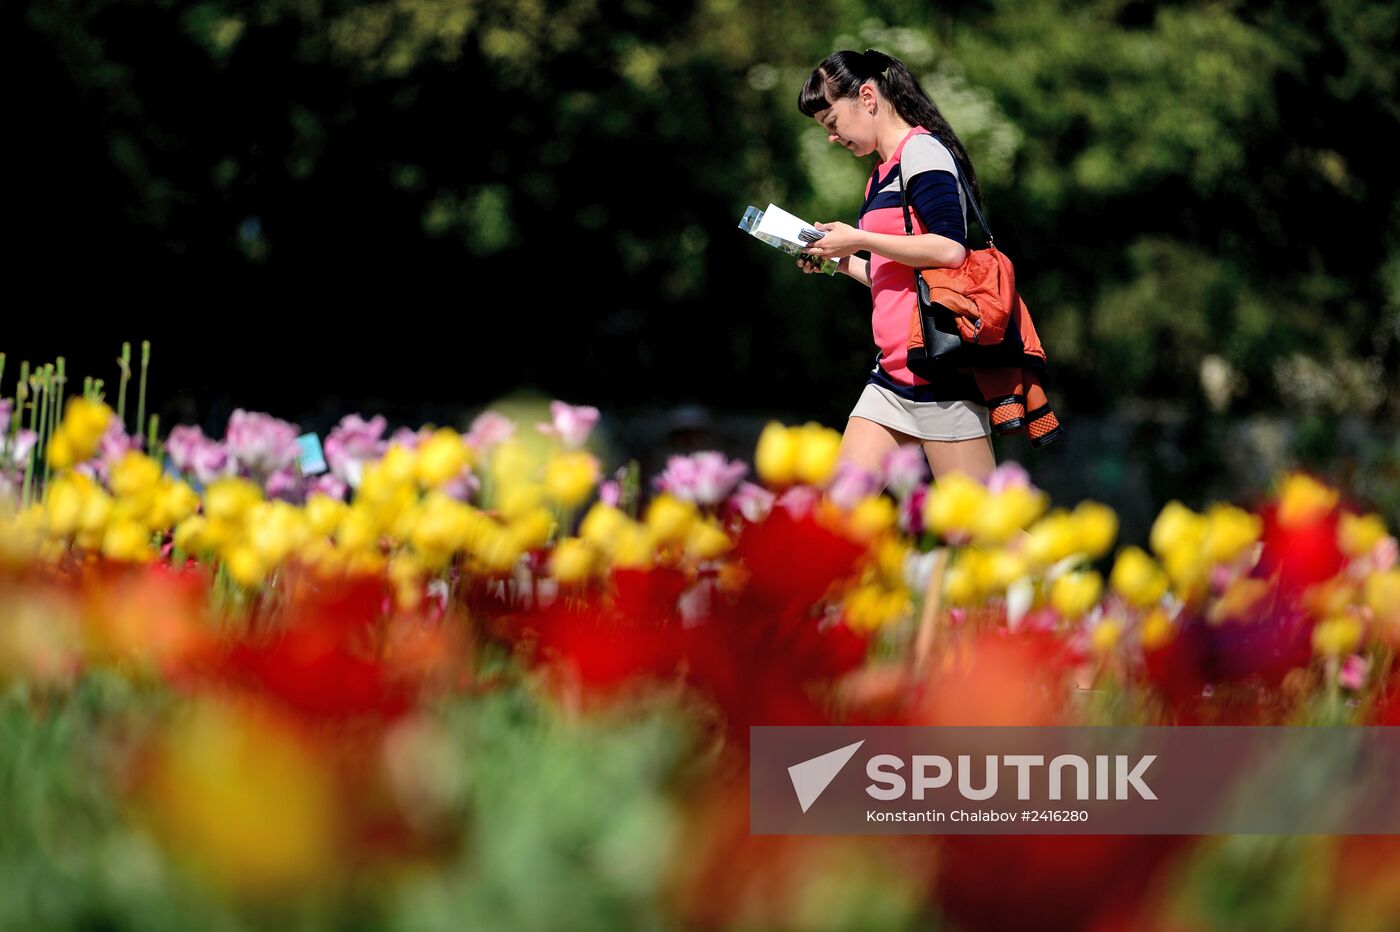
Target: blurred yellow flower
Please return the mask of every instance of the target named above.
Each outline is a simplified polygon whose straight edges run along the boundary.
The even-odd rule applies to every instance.
[[[1086,613],[1097,604],[1102,592],[1102,579],[1096,571],[1077,571],[1060,576],[1051,584],[1050,597],[1051,604],[1060,615],[1068,619],[1078,618]]]
[[[577,538],[566,538],[556,545],[550,555],[549,563],[551,575],[562,583],[576,583],[585,581],[596,574],[600,565],[599,554],[587,541]]]
[[[459,477],[472,462],[472,452],[460,434],[450,428],[440,428],[429,436],[418,449],[416,459],[416,470],[418,482],[425,487],[434,488]]]
[[[200,505],[199,495],[186,482],[163,475],[155,491],[151,506],[146,516],[148,529],[157,531],[172,527],[195,513]]]
[[[1233,581],[1209,607],[1206,617],[1211,624],[1219,624],[1227,620],[1244,621],[1251,621],[1256,618],[1263,602],[1272,591],[1270,583],[1266,580],[1245,577]]]
[[[1146,608],[1158,603],[1166,591],[1169,583],[1166,574],[1146,552],[1135,546],[1129,546],[1119,552],[1109,578],[1110,587],[1131,605],[1138,608]]]
[[[1338,527],[1338,545],[1347,556],[1354,559],[1368,553],[1388,535],[1383,519],[1377,514],[1357,515],[1348,512],[1342,512]]]
[[[1041,567],[1049,567],[1079,552],[1080,540],[1077,523],[1069,513],[1061,509],[1055,509],[1031,526],[1024,547],[1026,555],[1032,562]]]
[[[978,603],[983,597],[981,581],[986,575],[982,568],[983,556],[981,552],[973,549],[968,549],[961,552],[946,571],[943,582],[944,597],[951,606],[966,607]]]
[[[617,529],[610,553],[614,566],[621,568],[636,569],[648,569],[655,563],[657,542],[654,534],[648,526],[629,521]]]
[[[499,488],[517,483],[533,483],[538,481],[543,463],[543,455],[541,450],[528,446],[518,438],[510,438],[495,446],[491,455],[489,467],[491,477]]]
[[[678,499],[667,493],[662,493],[653,499],[646,510],[645,523],[657,543],[663,546],[683,542],[690,530],[692,523],[698,519],[697,510],[692,503]]]
[[[1257,542],[1262,531],[1262,522],[1259,517],[1237,507],[1225,504],[1211,505],[1205,516],[1205,530],[1203,546],[1205,560],[1211,565],[1233,562]]]
[[[188,516],[176,526],[173,535],[173,546],[187,555],[196,555],[214,549],[214,545],[209,542],[205,536],[209,523],[208,519],[199,514]]]
[[[50,440],[47,453],[50,466],[55,469],[62,470],[92,457],[114,413],[106,404],[75,395],[66,404],[64,417]]]
[[[848,525],[852,534],[857,540],[865,542],[871,541],[893,528],[898,520],[898,512],[895,503],[887,497],[880,495],[866,497],[859,501],[851,511],[848,520]]]
[[[522,552],[542,547],[553,533],[556,522],[553,514],[545,508],[538,508],[514,520],[507,529],[515,544]]]
[[[953,472],[940,479],[930,487],[924,505],[924,518],[927,529],[945,538],[951,535],[970,535],[975,528],[979,517],[987,503],[989,495],[985,487],[976,480],[960,472]]]
[[[544,486],[531,482],[517,481],[502,486],[496,498],[496,512],[504,520],[513,520],[531,512],[542,506],[547,497]]]
[[[488,571],[494,573],[504,573],[511,570],[525,551],[516,536],[510,533],[504,528],[496,527],[480,537],[473,545],[473,553]]]
[[[1340,657],[1354,651],[1361,643],[1362,627],[1360,621],[1351,615],[1333,617],[1321,622],[1313,630],[1312,644],[1315,653],[1328,657]]]
[[[160,464],[150,457],[135,451],[129,451],[111,468],[109,482],[110,489],[118,496],[133,496],[154,488],[160,480],[162,473]]]
[[[1007,543],[1020,531],[1027,528],[1043,514],[1048,504],[1048,496],[1043,492],[1025,487],[1013,486],[998,493],[989,495],[974,520],[973,537],[978,543],[988,545],[1001,545]]]
[[[793,431],[775,421],[767,423],[760,435],[755,453],[755,469],[761,479],[770,486],[787,486],[795,481],[797,473],[798,438]]]
[[[1118,520],[1115,512],[1106,505],[1090,500],[1079,502],[1072,514],[1078,541],[1077,550],[1092,560],[1097,559],[1109,551],[1116,537],[1118,529]]]
[[[1338,492],[1324,485],[1309,475],[1302,473],[1292,473],[1285,478],[1280,491],[1277,515],[1280,525],[1287,527],[1298,527],[1314,523],[1324,517],[1336,507],[1339,497]]]
[[[843,615],[848,626],[857,631],[872,631],[903,617],[909,612],[911,605],[908,592],[903,590],[887,590],[877,585],[864,585],[855,587],[848,592],[843,601]]]
[[[545,465],[544,488],[546,495],[554,502],[565,508],[574,508],[582,504],[592,493],[599,480],[599,465],[597,459],[585,450],[573,450],[559,453],[551,457]]]
[[[229,574],[234,581],[244,587],[249,588],[260,586],[265,579],[269,568],[253,547],[247,544],[241,544],[231,547],[224,555],[225,565]]]
[[[684,549],[687,556],[694,560],[711,560],[720,556],[730,549],[732,543],[725,531],[711,520],[697,520],[691,525],[686,537]]]
[[[620,530],[632,520],[627,515],[615,507],[600,502],[594,504],[585,516],[580,526],[579,536],[604,552],[610,552],[615,544],[616,537]]]
[[[151,534],[144,525],[132,520],[124,520],[110,525],[103,536],[102,549],[105,556],[113,559],[140,562],[148,561],[155,555],[151,545]]]
[[[311,531],[301,510],[283,500],[259,503],[248,512],[246,535],[248,543],[256,552],[261,562],[269,569],[281,564],[290,554],[305,543],[311,537]]]
[[[92,484],[90,479],[80,473],[62,473],[52,480],[46,491],[43,503],[45,525],[48,533],[56,537],[71,537],[78,531],[85,501],[85,495]]]
[[[1090,646],[1097,654],[1105,654],[1113,650],[1120,638],[1123,628],[1122,621],[1112,618],[1108,618],[1103,620],[1090,631]]]
[[[146,814],[167,846],[222,888],[245,896],[273,898],[301,892],[330,875],[343,862],[334,773],[329,763],[314,753],[300,732],[259,710],[204,701],[176,721],[159,746],[146,790]]]
[[[1011,585],[1028,574],[1029,568],[1027,559],[1021,554],[1003,549],[984,551],[973,566],[978,575],[978,586],[984,594],[1004,594]]]
[[[236,523],[241,523],[247,512],[261,501],[263,497],[260,487],[245,479],[233,477],[218,479],[206,487],[204,495],[204,514],[212,520],[225,520]]]
[[[797,480],[815,486],[824,486],[835,473],[839,459],[841,435],[836,431],[810,421],[798,430],[798,440],[794,468]]]
[[[377,548],[379,539],[378,525],[369,509],[357,503],[343,512],[335,533],[337,546],[347,550],[369,551]]]
[[[305,511],[308,523],[316,534],[326,536],[332,536],[349,506],[342,501],[326,494],[317,492],[310,495],[305,506]]]
[[[1145,650],[1154,650],[1164,646],[1172,640],[1175,634],[1175,630],[1172,621],[1162,609],[1154,609],[1143,620],[1140,633],[1140,641]]]
[[[1372,574],[1365,582],[1365,602],[1378,621],[1390,625],[1400,625],[1400,569],[1393,568]]]
[[[1321,619],[1344,614],[1357,599],[1358,589],[1354,583],[1343,576],[1338,576],[1307,588],[1302,595],[1303,606],[1316,618]]]
[[[1149,540],[1151,550],[1159,556],[1163,556],[1175,548],[1195,549],[1200,547],[1206,532],[1206,519],[1174,499],[1161,510],[1150,531]]]

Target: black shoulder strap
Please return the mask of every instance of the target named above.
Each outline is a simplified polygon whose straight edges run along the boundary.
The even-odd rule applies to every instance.
[[[978,223],[986,236],[989,247],[994,244],[994,238],[977,200],[958,163],[956,156],[949,150],[955,166],[955,174]],[[901,202],[905,223],[906,235],[913,235],[912,222],[908,203],[907,186],[904,178],[902,153],[898,164],[901,184]]]

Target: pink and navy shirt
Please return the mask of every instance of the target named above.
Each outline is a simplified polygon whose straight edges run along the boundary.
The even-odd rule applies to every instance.
[[[889,160],[874,167],[856,225],[862,230],[885,234],[906,235],[901,204],[901,160],[915,234],[936,233],[967,245],[966,205],[951,152],[921,125],[907,133]],[[934,386],[910,372],[906,365],[909,328],[916,301],[912,268],[872,252],[868,263],[873,307],[872,326],[874,341],[880,354],[870,380],[915,401],[983,399],[972,378],[953,369]]]

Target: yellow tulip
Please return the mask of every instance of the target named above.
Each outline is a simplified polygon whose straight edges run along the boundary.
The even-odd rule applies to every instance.
[[[411,533],[411,543],[417,549],[425,553],[449,554],[465,547],[471,526],[470,507],[440,493],[435,492],[428,495],[418,512]]]
[[[1096,559],[1107,553],[1116,537],[1118,529],[1118,520],[1114,511],[1106,505],[1092,501],[1083,501],[1077,505],[1072,514],[1072,518],[1075,523],[1078,540],[1078,552],[1085,554],[1090,559]]]
[[[629,521],[618,528],[612,547],[611,556],[613,564],[619,568],[642,569],[650,568],[655,563],[657,542],[654,534],[647,526]]]
[[[199,496],[186,482],[167,476],[163,476],[154,496],[151,508],[147,515],[147,526],[153,531],[163,530],[177,524],[196,512],[200,504]]]
[[[1205,517],[1206,527],[1203,546],[1205,560],[1211,564],[1228,563],[1234,561],[1257,542],[1262,531],[1262,520],[1257,516],[1231,505],[1217,504],[1210,508]]]
[[[390,443],[378,465],[382,473],[383,481],[390,485],[406,485],[415,483],[418,475],[419,453],[399,443]]]
[[[319,535],[332,536],[349,506],[334,497],[318,492],[309,496],[305,508],[306,517],[309,525]]]
[[[247,541],[257,553],[261,561],[269,568],[277,566],[310,538],[311,531],[305,522],[303,511],[284,501],[273,501],[259,504],[249,511],[247,525]]]
[[[1157,603],[1167,591],[1168,577],[1146,552],[1135,546],[1130,546],[1119,552],[1110,575],[1110,587],[1130,604],[1138,608],[1146,608]]]
[[[495,528],[475,543],[474,554],[489,572],[504,573],[511,570],[524,552],[516,537],[503,528]]]
[[[732,545],[730,538],[720,527],[710,520],[698,520],[693,522],[687,534],[684,548],[687,556],[695,560],[713,560],[728,551]]]
[[[1354,617],[1347,615],[1330,618],[1318,624],[1313,631],[1312,644],[1315,653],[1328,657],[1339,657],[1354,651],[1360,645],[1362,632],[1361,623]]]
[[[583,450],[561,452],[550,458],[545,467],[544,486],[546,496],[564,508],[575,508],[588,499],[599,480],[599,463],[593,455]]]
[[[1032,562],[1041,567],[1049,567],[1079,552],[1080,540],[1078,527],[1071,514],[1061,509],[1056,509],[1032,525],[1028,531],[1029,537],[1025,544],[1025,553]]]
[[[983,575],[981,568],[981,555],[979,551],[965,550],[947,570],[943,582],[944,597],[950,605],[962,607],[973,605],[982,600],[983,594],[979,581]]]
[[[1228,620],[1247,621],[1254,619],[1261,604],[1272,591],[1268,580],[1247,578],[1234,580],[1210,607],[1207,613],[1207,620],[1214,625]]]
[[[600,502],[592,506],[581,523],[579,533],[582,538],[603,552],[610,552],[615,544],[617,535],[623,527],[630,523],[630,518],[617,508]]]
[[[545,489],[538,484],[520,481],[516,481],[502,486],[496,498],[497,512],[505,520],[513,520],[531,512],[542,505],[545,500]]]
[[[278,900],[292,893],[302,893],[328,877],[343,850],[337,810],[339,796],[331,764],[316,755],[299,731],[261,711],[204,700],[177,720],[162,742],[152,763],[148,813],[161,840],[175,852],[178,863],[191,865],[215,885],[244,896]]]
[[[379,539],[378,525],[369,510],[357,503],[343,513],[336,530],[336,542],[340,548],[353,551],[370,551],[377,548]]]
[[[1360,516],[1345,511],[1341,516],[1338,528],[1338,543],[1341,550],[1349,557],[1354,559],[1368,553],[1388,535],[1383,519],[1377,513]]]
[[[1165,612],[1160,609],[1156,609],[1149,613],[1143,620],[1140,635],[1140,641],[1145,650],[1154,650],[1164,646],[1174,638],[1175,630],[1172,622]]]
[[[1160,512],[1150,532],[1149,540],[1152,551],[1160,556],[1177,547],[1196,549],[1200,546],[1206,532],[1205,518],[1177,501],[1171,501]]]
[[[797,475],[798,437],[794,431],[777,422],[769,422],[761,432],[755,453],[755,469],[761,479],[770,486],[785,486],[795,481]]]
[[[419,448],[416,459],[417,481],[426,488],[434,488],[459,477],[465,468],[470,465],[472,452],[460,434],[449,428],[441,428],[433,433]]]
[[[897,587],[904,584],[906,562],[913,549],[899,537],[892,535],[882,539],[876,550],[876,568],[882,581],[889,587]]]
[[[151,534],[142,524],[129,520],[114,523],[108,527],[103,538],[102,549],[105,556],[113,559],[140,562],[149,561],[154,555],[151,546]]]
[[[1312,524],[1324,517],[1336,507],[1339,497],[1338,492],[1326,486],[1307,474],[1293,472],[1284,479],[1280,493],[1277,515],[1280,525],[1291,528]]]
[[[162,472],[160,464],[150,457],[133,450],[125,453],[111,469],[109,486],[117,496],[134,496],[155,488],[161,479]]]
[[[262,491],[257,485],[245,479],[233,477],[220,479],[206,486],[204,499],[205,505],[204,514],[212,520],[225,520],[235,523],[241,523],[248,511],[263,500]]]
[[[1020,531],[1028,527],[1043,514],[1048,504],[1048,496],[1043,492],[1024,487],[1012,487],[989,496],[974,521],[973,533],[974,539],[981,544],[997,546],[1007,543]]]
[[[60,471],[68,469],[78,461],[73,445],[66,434],[60,430],[51,437],[47,446],[47,459],[52,469]]]
[[[1115,619],[1105,619],[1095,626],[1090,633],[1090,643],[1093,650],[1099,654],[1109,653],[1119,641],[1123,627],[1122,622]]]
[[[852,589],[843,600],[843,615],[848,626],[857,631],[873,631],[900,618],[908,612],[910,605],[908,593],[902,590],[888,591],[876,585],[862,585]]]
[[[824,486],[835,473],[839,459],[841,435],[836,431],[816,423],[809,423],[798,429],[797,446],[794,467],[796,478],[801,482],[816,486]]]
[[[1315,618],[1320,619],[1345,614],[1350,606],[1357,600],[1358,590],[1355,584],[1342,575],[1307,588],[1302,597],[1303,605]]]
[[[852,536],[859,541],[866,542],[872,541],[895,526],[898,519],[898,512],[895,503],[886,496],[876,495],[861,499],[850,512],[848,523]]]
[[[988,499],[988,494],[984,486],[961,472],[954,472],[940,479],[930,488],[924,503],[924,516],[926,527],[931,531],[943,537],[971,534]]]
[[[213,549],[213,545],[208,541],[205,535],[210,521],[201,515],[196,514],[188,517],[175,526],[173,537],[173,546],[187,555],[194,555]]]
[[[1057,578],[1051,586],[1050,597],[1051,604],[1060,615],[1069,619],[1077,618],[1085,614],[1098,603],[1102,590],[1102,579],[1096,571],[1081,571],[1066,574]]]
[[[254,548],[246,544],[233,546],[225,555],[225,564],[230,576],[240,585],[249,588],[261,585],[266,577],[269,568]]]
[[[595,575],[600,565],[599,554],[587,541],[577,538],[566,538],[558,543],[551,553],[549,563],[551,575],[562,583],[576,583],[585,581]]]
[[[1365,582],[1365,603],[1380,623],[1391,625],[1400,625],[1400,569],[1393,568],[1371,575]]]
[[[538,449],[529,447],[518,438],[511,438],[500,443],[493,449],[490,462],[490,472],[496,486],[505,486],[517,483],[531,483],[538,482],[543,461],[541,453]]]
[[[50,466],[60,470],[92,457],[114,413],[103,403],[90,400],[81,396],[76,396],[69,399],[65,409],[65,415],[50,441],[47,454]]]
[[[546,544],[553,532],[556,524],[554,516],[548,509],[538,508],[511,522],[507,530],[520,552],[540,548]]]
[[[1024,556],[1018,553],[1002,549],[998,549],[987,553],[980,567],[984,590],[990,592],[1004,593],[1010,586],[1027,575],[1029,571],[1028,561]]]
[[[648,506],[645,517],[645,523],[658,545],[666,545],[683,542],[688,534],[692,524],[698,517],[697,510],[692,503],[680,500],[669,494],[663,493],[655,497]]]
[[[85,501],[84,489],[82,483],[76,480],[88,478],[79,474],[62,473],[51,482],[46,492],[43,504],[45,524],[49,534],[56,537],[71,537],[78,531]]]

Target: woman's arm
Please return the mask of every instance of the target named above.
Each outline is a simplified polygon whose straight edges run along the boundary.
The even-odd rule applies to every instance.
[[[862,231],[866,249],[899,263],[918,268],[938,267],[956,268],[962,265],[967,253],[966,248],[955,240],[933,233],[910,236],[874,233]]]
[[[866,287],[870,287],[871,283],[869,276],[868,260],[857,256],[853,255],[840,259],[838,265],[838,273],[845,274]]]
[[[869,232],[839,223],[815,223],[816,228],[825,231],[827,235],[813,243],[805,250],[807,254],[823,258],[845,258],[863,249],[903,264],[915,267],[960,267],[966,255],[966,248],[955,240],[939,234],[931,233],[909,236]],[[865,278],[868,284],[868,273]]]

